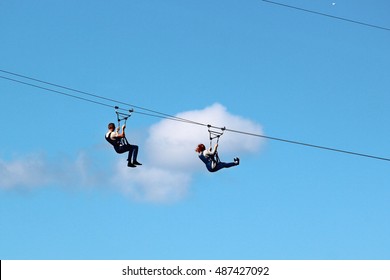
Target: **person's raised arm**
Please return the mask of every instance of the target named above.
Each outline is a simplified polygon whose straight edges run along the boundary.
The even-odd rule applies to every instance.
[[[210,147],[209,149],[205,151],[206,155],[210,156],[214,156],[217,151],[218,145],[219,144],[215,144],[214,148]]]
[[[119,134],[119,127],[118,130],[118,136],[116,137],[123,138],[125,137],[125,131],[126,125],[123,125],[122,128],[122,133]]]

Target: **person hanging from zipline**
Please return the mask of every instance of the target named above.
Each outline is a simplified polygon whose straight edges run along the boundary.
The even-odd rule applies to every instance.
[[[195,151],[197,152],[199,157],[204,163],[209,172],[215,172],[223,168],[228,168],[239,165],[240,161],[238,157],[234,158],[234,162],[228,162],[228,163],[220,161],[217,155],[218,144],[215,144],[214,148],[212,149],[206,149],[205,145],[203,144],[199,144],[196,149]]]
[[[138,165],[143,165],[137,161],[139,146],[130,144],[126,141],[122,140],[125,139],[125,130],[126,126],[124,124],[122,127],[122,131],[123,132],[119,133],[119,127],[115,132],[115,124],[113,123],[109,123],[108,126],[108,131],[105,136],[105,138],[114,148],[117,153],[120,154],[128,152],[128,156],[127,160],[128,162],[127,166],[130,167],[135,167]]]
[[[120,154],[128,152],[128,156],[127,160],[128,162],[127,167],[135,167],[142,164],[137,161],[138,152],[139,148],[137,145],[129,144],[126,138],[125,131],[127,118],[131,116],[131,112],[122,119],[119,117],[125,115],[116,111],[118,118],[118,126],[117,130],[114,123],[108,123],[108,131],[105,136],[105,138],[114,148],[117,153]],[[120,134],[120,121],[125,119],[125,123],[122,127],[122,131]],[[118,111],[118,107],[114,107],[117,109]]]
[[[199,158],[202,160],[209,172],[215,172],[223,168],[228,168],[239,165],[240,161],[239,157],[234,158],[234,162],[221,162],[218,155],[218,151],[219,139],[225,131],[225,128],[221,128],[220,131],[212,130],[212,126],[208,124],[208,128],[210,140],[210,148],[207,150],[204,144],[199,144],[195,150],[198,154]],[[212,143],[213,139],[218,139],[213,149],[212,147]]]

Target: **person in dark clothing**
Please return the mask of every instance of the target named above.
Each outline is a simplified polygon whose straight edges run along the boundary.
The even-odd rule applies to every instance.
[[[143,165],[137,161],[138,151],[139,147],[136,145],[129,144],[126,139],[125,132],[126,125],[122,125],[122,131],[123,132],[119,133],[120,129],[119,126],[115,132],[115,128],[116,128],[114,123],[109,123],[108,126],[108,131],[105,136],[105,138],[114,148],[117,153],[120,154],[127,152],[128,152],[128,160],[127,158],[128,163],[128,167],[135,167],[138,165]]]
[[[206,149],[204,144],[199,144],[195,150],[198,154],[199,158],[204,162],[209,172],[215,172],[223,168],[228,168],[239,165],[239,161],[240,161],[238,157],[234,158],[234,162],[228,162],[230,163],[222,162],[216,159],[217,155],[217,152],[218,144],[215,145],[214,149],[210,148],[210,150],[206,150]]]

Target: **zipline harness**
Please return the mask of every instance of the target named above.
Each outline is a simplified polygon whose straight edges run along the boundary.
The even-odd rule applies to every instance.
[[[129,113],[125,113],[127,114],[118,111],[119,109],[119,107],[117,106],[115,106],[115,112],[117,116],[117,121],[118,123],[117,130],[119,130],[121,126],[121,121],[124,121],[124,125],[126,126],[127,120],[131,116],[134,111],[133,109],[128,110]],[[127,140],[126,136],[122,138],[121,139],[121,145],[127,145],[129,144]]]
[[[216,128],[212,127],[209,123],[209,125],[207,125],[209,134],[210,144],[210,151],[213,147],[213,140],[216,139],[216,144],[220,143],[219,142],[220,137],[222,136],[226,129],[226,127],[220,128]],[[217,163],[221,162],[218,154],[218,151],[215,151],[214,157],[214,161]]]

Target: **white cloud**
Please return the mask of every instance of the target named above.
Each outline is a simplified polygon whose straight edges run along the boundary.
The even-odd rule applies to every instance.
[[[182,169],[189,171],[197,166],[198,160],[194,155],[194,150],[199,143],[203,143],[209,147],[209,135],[206,127],[180,122],[173,122],[170,120],[163,120],[150,128],[149,136],[146,142],[146,149],[150,154],[153,164]],[[217,103],[202,110],[190,111],[177,114],[178,117],[219,127],[226,127],[232,129],[260,134],[262,131],[260,125],[241,117],[230,114],[225,107]],[[220,139],[219,151],[223,154],[233,157],[243,153],[250,153],[257,152],[261,145],[261,139],[231,132],[226,132]]]
[[[155,166],[147,166],[147,165],[131,170],[121,162],[117,166],[116,176],[114,177],[113,182],[116,186],[116,189],[136,200],[140,201],[169,202],[178,200],[186,195],[191,179],[191,173],[177,172],[171,169],[166,169]]]
[[[30,155],[24,158],[18,158],[7,161],[0,159],[0,189],[23,188],[29,188],[29,189],[51,185],[51,184],[68,187],[72,186],[94,186],[100,183],[103,176],[102,172],[93,169],[90,161],[85,153],[80,153],[75,160],[58,159],[48,159],[42,154],[38,154]]]
[[[27,186],[31,188],[48,184],[50,180],[47,176],[44,175],[47,168],[46,164],[44,160],[41,156],[33,155],[35,156],[30,156],[22,160],[20,159],[14,160],[10,162],[7,162],[3,160],[0,160],[0,188],[7,189],[18,187],[25,187]]]
[[[117,162],[111,169],[101,165],[101,169],[94,165],[95,161],[88,157],[86,153],[80,153],[75,160],[64,160],[48,159],[41,155],[32,156],[22,159],[15,159],[7,162],[0,159],[0,189],[23,188],[32,188],[52,185],[89,187],[100,186],[108,186],[134,199],[142,201],[165,202],[179,200],[187,195],[195,171],[203,170],[207,172],[203,164],[198,158],[194,150],[198,143],[204,143],[207,147],[209,142],[207,127],[173,121],[165,119],[150,127],[145,143],[140,143],[139,159],[144,165],[133,169],[126,167],[125,155],[116,155]],[[226,108],[219,104],[215,104],[202,110],[189,111],[177,114],[178,117],[212,125],[222,127],[259,134],[263,133],[260,125],[242,117],[230,114]],[[222,160],[229,161],[235,156],[259,151],[263,139],[234,133],[227,131],[221,138],[219,148]]]

